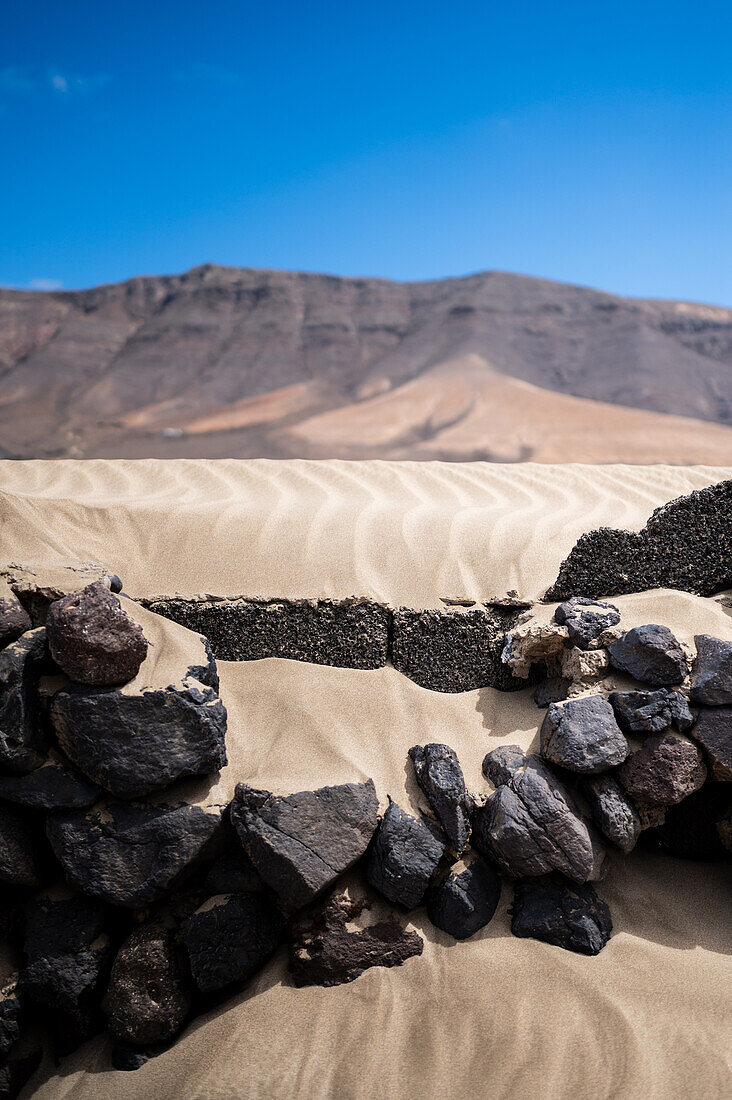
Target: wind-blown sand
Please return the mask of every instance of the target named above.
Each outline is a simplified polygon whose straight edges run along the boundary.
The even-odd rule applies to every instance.
[[[352,984],[328,990],[292,988],[280,953],[242,995],[191,1025],[173,1048],[133,1074],[111,1072],[107,1043],[98,1038],[67,1059],[33,1094],[45,1098],[352,1098],[537,1097],[620,1098],[719,1097],[730,1093],[731,891],[726,869],[637,852],[627,858],[616,852],[599,891],[611,908],[616,931],[601,955],[590,959],[509,934],[507,885],[494,920],[472,940],[460,945],[432,927],[420,910],[413,919],[425,942],[424,954],[393,970],[373,969]],[[653,508],[682,493],[732,476],[732,468],[441,465],[435,463],[99,462],[0,463],[0,559],[15,561],[97,558],[121,574],[129,595],[208,591],[220,594],[370,596],[394,602],[438,607],[440,596],[487,597],[513,587],[534,598],[548,586],[579,533],[601,524],[641,527]],[[268,660],[242,664],[220,663],[222,695],[229,710],[229,767],[221,778],[289,790],[373,776],[382,802],[388,793],[409,809],[413,790],[405,765],[407,749],[416,742],[446,741],[456,749],[472,790],[487,791],[479,769],[484,753],[502,743],[532,744],[542,715],[527,692],[503,695],[488,688],[452,696],[428,692],[388,667],[374,673]],[[699,629],[732,639],[732,615],[720,602],[665,591],[622,598],[624,622],[664,621],[686,641]]]

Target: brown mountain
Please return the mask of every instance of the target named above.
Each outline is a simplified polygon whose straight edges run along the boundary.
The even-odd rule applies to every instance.
[[[732,310],[688,303],[635,300],[539,279],[493,272],[455,279],[416,283],[204,266],[178,276],[144,277],[82,291],[40,293],[0,289],[0,453],[21,457],[263,456],[432,458],[559,461],[728,462],[732,456]]]

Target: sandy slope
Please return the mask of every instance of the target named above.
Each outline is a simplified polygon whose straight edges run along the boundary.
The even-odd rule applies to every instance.
[[[616,854],[600,890],[614,911],[615,935],[600,956],[591,960],[510,936],[507,887],[493,923],[468,944],[455,944],[416,913],[425,953],[396,970],[373,970],[353,984],[332,990],[294,990],[278,957],[243,996],[191,1026],[175,1047],[132,1075],[111,1072],[104,1042],[97,1039],[68,1059],[35,1095],[45,1098],[169,1098],[292,1097],[420,1100],[449,1097],[625,1098],[718,1097],[731,1091],[729,995],[732,977],[729,881],[721,867],[680,863],[664,857],[636,854],[628,860]],[[397,602],[436,604],[440,595],[486,596],[513,586],[532,596],[546,588],[578,533],[603,522],[640,526],[651,508],[685,491],[732,475],[732,470],[361,463],[93,463],[0,464],[0,557],[18,560],[80,554],[116,566],[134,595],[165,590],[344,595],[360,591]],[[229,709],[230,766],[221,781],[241,778],[281,790],[374,776],[382,800],[388,793],[409,807],[412,790],[405,767],[406,751],[415,741],[446,740],[457,749],[471,788],[485,791],[479,765],[485,752],[503,742],[533,743],[540,717],[527,692],[507,696],[487,689],[452,696],[427,692],[389,668],[369,673],[271,660],[221,666],[223,696]],[[732,638],[732,617],[720,604],[679,593],[661,592],[623,598],[624,622],[664,621],[687,639],[699,629]]]

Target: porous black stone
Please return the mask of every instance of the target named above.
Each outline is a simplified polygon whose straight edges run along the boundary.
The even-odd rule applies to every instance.
[[[704,750],[708,761],[711,777],[720,781],[732,782],[732,706],[701,708],[696,725],[692,731],[692,735]]]
[[[732,586],[732,558],[728,550],[732,542],[732,479],[678,498],[655,510],[641,532],[602,528],[582,535],[560,568],[558,578],[546,593],[545,599],[551,602],[569,599],[574,594],[594,599],[664,587],[679,589],[707,596]]]
[[[693,701],[712,706],[727,705],[732,704],[732,642],[719,639],[709,635],[696,635],[695,640],[697,653],[692,665],[691,682],[691,697]]]
[[[265,889],[264,883],[242,846],[237,841],[237,847],[220,855],[209,868],[203,883],[203,890],[208,897],[217,894],[245,892],[259,892]]]
[[[23,1012],[22,1005],[18,990],[18,973],[13,973],[4,980],[0,989],[0,1066],[7,1057],[11,1049],[20,1037]]]
[[[669,808],[663,824],[644,831],[644,842],[650,843],[678,858],[705,862],[709,861],[730,860],[732,852],[724,843],[724,822],[732,811],[732,787],[729,783],[717,782],[707,782],[698,790],[677,804]]]
[[[515,884],[511,929],[514,935],[521,938],[534,938],[562,948],[586,955],[597,955],[609,940],[613,928],[609,908],[590,885],[576,885],[553,880],[543,881],[523,880]]]
[[[369,855],[366,872],[369,883],[389,900],[400,904],[409,909],[415,908],[421,904],[436,873],[445,850],[445,844],[425,822],[406,813],[395,802],[390,802],[374,838]]]
[[[215,658],[229,661],[250,660],[277,657],[341,667],[376,669],[387,664],[390,610],[369,600],[307,600],[189,599],[173,598],[142,601],[150,610],[208,637]]]
[[[25,817],[19,812],[7,806],[0,806],[0,883],[12,886],[25,887],[37,887],[41,882],[41,867],[36,851],[33,833]]]
[[[15,640],[24,633],[32,629],[32,620],[6,581],[0,579],[0,648]]]
[[[636,679],[657,686],[670,686],[681,683],[688,673],[688,661],[677,640],[667,627],[659,624],[651,624],[631,629],[608,648],[611,664],[616,668],[627,673]]]
[[[172,930],[157,921],[135,928],[121,947],[113,964],[103,1007],[108,1017],[108,1027],[113,1038],[120,1042],[140,1046],[165,1042],[171,1039],[182,1027],[191,1006],[191,980],[185,956]]]
[[[75,681],[86,684],[107,685],[123,684],[135,678],[146,656],[148,646],[142,629],[121,606],[120,600],[103,581],[97,581],[52,603],[48,610],[46,621],[47,638],[52,657],[65,674]]]
[[[546,708],[552,703],[564,701],[567,697],[571,685],[571,681],[563,677],[557,676],[553,676],[545,679],[540,682],[535,689],[533,696],[535,703],[541,708]]]
[[[606,630],[620,622],[620,611],[613,605],[601,603],[585,597],[576,596],[558,606],[553,617],[557,623],[566,625],[570,642],[584,650]]]
[[[463,774],[456,753],[445,744],[430,743],[424,746],[416,745],[409,750],[417,781],[444,830],[455,853],[459,855],[467,844],[470,833],[473,802],[466,788]]]
[[[201,993],[211,993],[248,979],[271,957],[281,939],[282,921],[278,911],[263,894],[244,893],[217,895],[207,900],[182,926],[181,935],[187,951],[194,980]]]
[[[657,690],[615,691],[610,693],[609,700],[613,708],[618,725],[624,732],[644,735],[663,732],[673,726],[680,731],[687,731],[694,724],[694,717],[686,698],[681,692],[662,688]]]
[[[487,863],[477,856],[474,861],[462,871],[452,872],[440,883],[430,891],[427,901],[427,912],[430,920],[438,928],[459,940],[464,940],[474,935],[492,919],[498,904],[501,892],[501,880]]]
[[[541,755],[552,763],[579,774],[589,775],[601,773],[622,763],[630,752],[628,744],[615,719],[613,709],[603,695],[590,695],[560,703],[551,703],[541,727]]]
[[[47,650],[45,628],[37,628],[26,633],[0,651],[0,770],[15,774],[23,774],[40,766],[45,758],[47,743],[40,723],[36,686],[47,660]]]
[[[364,783],[349,783],[281,796],[250,788],[245,784],[238,784],[231,806],[231,819],[245,849],[258,873],[288,911],[297,909],[309,903],[364,854],[377,825],[378,801],[372,779]]]
[[[641,821],[637,811],[631,800],[617,782],[612,775],[601,775],[587,779],[583,785],[583,791],[589,804],[593,820],[605,837],[627,854],[635,847],[641,832]]]
[[[13,803],[30,809],[51,812],[64,809],[83,809],[93,804],[101,794],[100,788],[94,784],[64,761],[59,754],[52,750],[42,766],[24,775],[0,776],[0,801]]]

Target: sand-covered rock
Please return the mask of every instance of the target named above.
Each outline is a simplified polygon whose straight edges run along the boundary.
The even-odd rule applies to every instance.
[[[209,899],[184,922],[180,933],[188,955],[194,980],[201,993],[212,993],[235,983],[243,982],[259,970],[275,951],[281,937],[282,919],[270,900],[261,894],[243,893],[217,895]]]
[[[415,908],[421,904],[436,873],[445,851],[445,843],[425,822],[406,813],[394,802],[390,803],[380,823],[370,851],[366,874],[368,880],[384,897],[409,909]]]
[[[49,648],[54,661],[70,679],[79,683],[99,685],[114,685],[126,683],[136,676],[147,654],[148,644],[141,627],[122,608],[119,599],[103,581],[97,581],[52,603],[48,609],[46,627]]]
[[[656,686],[670,686],[682,683],[688,673],[688,663],[685,653],[669,628],[660,624],[650,624],[631,629],[609,647],[610,662],[614,667],[629,674],[637,680]]]
[[[123,584],[118,576],[99,562],[56,559],[47,561],[15,563],[0,567],[0,578],[6,581],[30,616],[33,626],[44,626],[49,607],[52,603],[99,580],[113,592],[120,592]]]
[[[480,857],[475,857],[469,864],[461,869],[451,871],[446,878],[430,891],[427,901],[427,912],[430,920],[438,928],[459,940],[467,939],[474,935],[491,920],[497,908],[501,893],[501,881],[492,868]]]
[[[471,825],[470,818],[473,806],[472,800],[467,791],[463,774],[456,754],[449,746],[437,743],[430,743],[423,746],[415,745],[409,751],[417,780],[456,854],[462,853],[469,839]]]
[[[511,930],[514,936],[534,938],[565,949],[587,955],[597,955],[609,940],[612,929],[612,922],[608,906],[597,895],[592,886],[571,884],[552,880],[539,882],[526,880],[515,883]]]
[[[40,766],[44,762],[47,744],[39,719],[39,709],[36,687],[47,660],[47,646],[45,629],[37,628],[26,633],[0,651],[0,768],[7,773],[24,774]]]
[[[561,703],[551,703],[541,727],[541,754],[547,760],[568,770],[585,775],[597,774],[608,770],[622,763],[630,752],[628,744],[615,719],[613,709],[603,695],[592,695]]]

